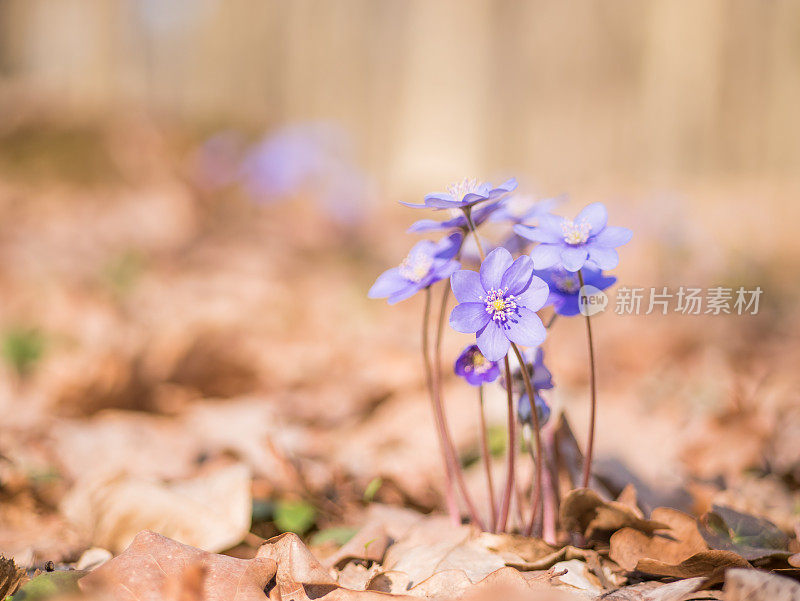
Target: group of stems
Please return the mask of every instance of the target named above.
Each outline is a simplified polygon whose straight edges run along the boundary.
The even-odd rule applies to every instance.
[[[430,396],[445,472],[445,500],[448,512],[455,526],[461,523],[459,504],[456,492],[457,487],[473,523],[482,530],[486,529],[465,484],[463,472],[449,429],[442,396],[441,344],[443,336],[445,315],[448,303],[450,287],[445,284],[440,305],[433,353],[435,360],[431,362],[429,347],[429,328],[431,308],[431,289],[426,287],[422,331],[422,350],[426,383]],[[490,529],[496,533],[506,530],[512,495],[515,489],[516,424],[513,400],[513,390],[508,353],[504,359],[504,364],[507,394],[508,426],[507,472],[505,485],[499,508],[496,503],[489,448],[484,402],[483,386],[479,387],[480,427],[481,450],[485,469],[490,503]],[[524,357],[515,343],[510,344],[519,364],[525,390],[531,405],[532,425],[534,446],[532,456],[534,467],[534,476],[530,499],[530,515],[523,534],[530,536],[534,529],[543,494],[543,458],[539,419],[536,409],[535,392]],[[582,486],[589,487],[593,451],[596,408],[596,370],[590,317],[586,314],[586,319],[590,364],[590,380],[591,400],[590,423]],[[471,213],[471,206],[462,209],[482,261],[486,259]],[[581,289],[584,285],[582,273],[578,271]],[[552,325],[555,314],[548,325]]]

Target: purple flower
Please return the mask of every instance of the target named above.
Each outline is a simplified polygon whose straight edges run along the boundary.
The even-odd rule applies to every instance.
[[[528,395],[523,393],[519,398],[517,412],[519,421],[523,423],[527,423],[533,426],[531,407]],[[535,402],[538,421],[540,427],[544,426],[548,421],[551,415],[551,410],[549,406],[540,395],[535,394]]]
[[[524,360],[531,380],[531,384],[535,391],[550,389],[554,387],[551,373],[544,363],[544,354],[541,348],[534,349],[527,349],[522,351],[523,360]],[[524,381],[521,368],[518,363],[511,368],[511,379],[514,392],[521,394],[525,392]],[[501,378],[501,386],[506,387],[505,378]]]
[[[416,233],[456,229],[468,230],[468,223],[466,217],[460,209],[451,209],[455,214],[452,218],[441,222],[431,219],[425,219],[417,221],[408,229],[408,233]],[[482,205],[474,209],[471,215],[474,225],[477,227],[484,223],[490,216],[502,206],[504,199]]]
[[[513,224],[521,224],[532,220],[550,213],[553,208],[565,200],[565,196],[561,196],[545,199],[538,201],[534,201],[532,195],[514,194],[504,200],[503,206],[491,216],[491,222],[509,222]]]
[[[601,269],[614,269],[618,264],[619,260],[616,247],[626,244],[632,238],[632,231],[626,228],[607,226],[607,210],[602,203],[597,202],[588,205],[572,220],[552,215],[540,216],[538,227],[516,225],[513,230],[521,236],[539,243],[533,250],[531,254],[536,269],[545,269],[559,264],[571,272],[579,271],[588,261]]]
[[[554,267],[546,270],[535,271],[535,274],[547,283],[550,291],[546,305],[552,304],[556,313],[563,316],[573,316],[580,313],[579,304],[580,281],[577,275],[560,267]],[[581,271],[585,285],[594,287],[600,290],[604,290],[616,282],[616,277],[604,275],[601,270],[586,266]]]
[[[547,285],[539,278],[533,275],[533,265],[529,257],[524,255],[514,260],[509,252],[501,247],[492,251],[483,262],[479,272],[466,270],[456,271],[451,278],[452,289],[459,304],[451,311],[450,324],[456,331],[464,333],[476,333],[478,346],[485,357],[491,361],[498,361],[506,355],[512,342],[525,346],[539,346],[544,340],[547,333],[536,311],[544,305],[548,295]]]
[[[473,386],[479,386],[486,383],[491,383],[499,376],[500,372],[497,362],[490,361],[482,354],[477,345],[472,344],[466,347],[456,360],[454,367],[455,374],[464,378],[467,382]]]
[[[417,243],[398,267],[392,268],[381,274],[368,292],[368,298],[387,298],[390,305],[408,298],[425,288],[440,280],[450,277],[461,265],[453,259],[459,250],[464,236],[460,233],[455,233],[435,243],[429,240],[424,240]]]
[[[422,204],[401,202],[406,206],[413,208],[429,208],[438,210],[447,209],[464,209],[485,201],[495,200],[517,188],[517,182],[513,177],[496,188],[492,188],[492,184],[485,182],[479,182],[475,179],[465,179],[448,187],[446,192],[426,195]]]

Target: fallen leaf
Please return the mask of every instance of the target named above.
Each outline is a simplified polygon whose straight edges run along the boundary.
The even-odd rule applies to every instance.
[[[750,567],[749,563],[737,554],[730,551],[710,550],[697,553],[677,564],[673,564],[646,558],[639,560],[636,565],[636,571],[657,576],[665,576],[677,578],[689,578],[702,576],[713,579],[720,578],[724,570],[731,568],[741,568]]]
[[[699,577],[680,580],[666,584],[654,582],[647,582],[622,588],[603,597],[603,601],[688,601],[690,594],[700,589],[705,582],[705,578]],[[712,599],[708,592],[704,591],[701,599]]]
[[[683,512],[668,508],[655,508],[650,518],[668,525],[668,531],[648,534],[632,528],[624,528],[611,535],[609,557],[627,571],[633,571],[640,559],[647,558],[675,565],[708,548],[697,527],[696,520]]]
[[[204,572],[202,587],[202,601],[263,601],[265,588],[276,573],[277,566],[273,560],[265,558],[246,560],[211,553],[174,541],[149,530],[137,535],[129,547],[121,554],[85,576],[78,583],[82,590],[91,594],[106,595],[116,601],[162,601],[165,597],[167,587],[175,587],[174,581],[182,581],[188,585],[190,576],[185,573],[187,566],[200,565]]]
[[[560,574],[558,578],[562,582],[578,589],[584,591],[594,594],[599,594],[603,592],[603,588],[596,576],[591,571],[586,562],[576,559],[560,562],[553,566],[553,570],[557,573],[566,570],[566,573]]]
[[[26,578],[26,571],[22,568],[17,567],[13,559],[0,556],[0,599],[5,599],[6,597],[15,593],[21,584]]]
[[[798,568],[800,568],[800,553],[796,553],[788,558],[788,563],[792,566]]]
[[[78,585],[79,579],[84,576],[86,572],[74,570],[67,571],[57,571],[41,573],[20,587],[14,596],[13,600],[36,601],[44,601],[51,598],[64,596],[80,592]]]
[[[773,558],[787,559],[792,553],[788,550],[790,538],[769,520],[736,511],[728,507],[715,505],[712,511],[704,515],[700,520],[700,532],[710,548],[732,551],[751,561]]]
[[[381,563],[391,540],[382,524],[372,522],[366,525],[353,537],[335,553],[326,559],[325,563],[327,566],[341,568],[346,563],[352,560],[359,560],[374,563]]]
[[[725,601],[800,601],[800,584],[788,578],[754,570],[732,569],[727,572],[723,589]]]
[[[141,530],[152,530],[189,545],[214,552],[229,548],[240,542],[249,531],[251,512],[250,480],[249,471],[244,465],[233,465],[218,469],[210,474],[191,479],[164,484],[122,474],[79,484],[62,502],[61,511],[69,520],[89,534],[94,545],[118,552],[125,548]]]
[[[578,532],[589,538],[605,538],[613,532],[626,527],[634,528],[647,533],[651,533],[657,530],[668,528],[666,524],[657,521],[645,519],[640,511],[625,504],[614,501],[604,501],[594,490],[582,488],[571,491],[564,499],[561,506],[561,519],[562,525],[568,532]]]

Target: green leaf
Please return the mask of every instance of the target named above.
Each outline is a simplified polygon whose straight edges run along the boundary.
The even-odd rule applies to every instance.
[[[35,328],[15,327],[4,332],[2,340],[2,355],[4,359],[17,373],[21,377],[27,376],[38,361],[42,358],[45,348],[45,337]]]
[[[382,478],[378,477],[372,479],[366,487],[364,492],[363,497],[364,502],[369,503],[373,501],[377,493],[381,487],[383,483]]]
[[[305,534],[314,524],[316,519],[317,511],[312,505],[305,501],[280,501],[276,504],[274,519],[276,525],[282,532],[293,532],[299,535]]]
[[[77,581],[88,572],[81,570],[71,570],[69,571],[58,571],[42,573],[24,585],[11,597],[11,601],[42,601],[57,596],[80,593]]]
[[[321,545],[330,542],[332,542],[339,546],[346,544],[357,533],[358,529],[349,527],[334,527],[319,531],[313,535],[310,541],[312,545]]]

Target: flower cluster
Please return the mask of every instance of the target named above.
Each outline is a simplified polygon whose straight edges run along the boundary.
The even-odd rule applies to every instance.
[[[428,240],[417,243],[400,265],[380,275],[368,295],[395,303],[423,290],[428,294],[423,322],[423,352],[448,482],[446,497],[455,524],[459,522],[454,482],[461,482],[460,493],[474,523],[484,526],[463,483],[448,428],[442,397],[441,351],[440,338],[450,290],[457,301],[449,314],[449,323],[454,331],[475,336],[454,361],[454,373],[479,391],[484,459],[492,510],[489,523],[495,531],[505,529],[514,479],[514,460],[509,459],[505,493],[496,509],[485,431],[484,388],[497,380],[505,388],[508,401],[510,458],[515,453],[515,419],[532,431],[536,445],[530,447],[536,470],[535,489],[542,487],[542,450],[539,430],[548,423],[552,411],[541,392],[554,388],[552,373],[544,364],[543,345],[556,316],[571,317],[581,313],[580,305],[588,289],[604,290],[616,283],[616,278],[603,272],[619,264],[617,248],[629,242],[633,232],[623,227],[609,226],[606,207],[598,202],[587,205],[573,220],[551,214],[561,197],[535,203],[521,195],[510,195],[518,185],[513,178],[497,186],[466,178],[443,192],[426,195],[422,203],[401,203],[415,209],[449,210],[447,220],[423,219],[412,224],[409,233],[448,232],[449,236],[437,242]],[[437,281],[449,279],[449,289],[444,286],[433,361],[429,355],[430,289]],[[586,456],[584,480],[586,486],[591,464],[595,406],[595,378],[590,317],[586,321],[591,358],[592,416]],[[506,230],[495,244],[477,233],[485,225]],[[472,248],[481,256],[474,267],[464,243],[471,238]],[[543,323],[540,313],[552,307],[547,327]],[[538,506],[533,506],[527,533],[533,527]],[[491,251],[484,255],[484,243]]]

